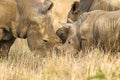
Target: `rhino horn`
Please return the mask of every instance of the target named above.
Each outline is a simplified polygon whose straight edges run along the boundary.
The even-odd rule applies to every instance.
[[[74,21],[69,18],[68,19],[67,21],[70,23],[73,23]]]
[[[79,12],[80,8],[80,2],[79,1],[75,1],[72,5],[72,6],[71,10],[73,14],[75,14]]]
[[[59,22],[63,27],[68,28],[75,26],[71,23],[63,23]]]

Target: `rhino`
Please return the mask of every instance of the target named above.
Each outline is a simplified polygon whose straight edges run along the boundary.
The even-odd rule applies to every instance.
[[[44,55],[45,53],[45,51],[50,50],[55,44],[60,43],[60,41],[56,35],[53,29],[53,22],[51,14],[51,10],[53,6],[53,3],[49,0],[45,0],[43,3],[38,0],[4,0],[0,0],[0,35],[0,57],[8,57],[8,55],[10,48],[16,39],[16,38],[20,38],[27,39],[28,45],[32,53],[33,52],[37,52],[37,51],[41,54],[39,55]]]
[[[95,10],[99,10],[112,11],[119,10],[120,8],[119,4],[120,6],[120,0],[81,0],[79,1],[75,1],[72,5],[70,11],[68,13],[67,22],[76,21],[77,19],[82,13],[91,11]]]
[[[106,52],[107,51],[113,52],[118,51],[120,50],[120,13],[119,15],[120,11],[120,10],[114,11],[107,11],[97,10],[93,11],[84,13],[83,14],[79,16],[78,20],[72,23],[62,23],[62,26],[67,28],[69,31],[66,41],[62,46],[58,47],[58,50],[61,50],[65,52],[66,50],[70,50],[71,49],[67,48],[68,46],[73,48],[73,50],[78,51],[82,50],[84,51],[90,49],[98,48]]]
[[[62,25],[62,27],[58,28],[58,30],[56,31],[56,34],[61,40],[63,45],[66,41],[69,35],[70,36],[69,33],[71,33],[71,28],[70,27],[66,27],[66,26],[71,26],[72,25],[72,26],[76,26],[76,24],[79,24],[79,25],[86,20],[85,20],[90,14],[87,13],[86,11],[85,13],[79,16],[79,20],[76,21],[75,22],[72,21],[72,22],[69,23],[77,23],[73,25],[71,24],[67,23],[68,25],[66,25],[66,23],[60,23]],[[79,30],[79,28],[77,30]],[[77,26],[78,26],[78,25]],[[74,28],[73,28],[74,29]],[[79,32],[79,31],[78,31]]]
[[[82,0],[78,1],[75,1],[72,5],[71,10],[68,12],[67,23],[71,23],[77,20],[80,15],[86,12],[93,11],[94,10],[98,10],[111,11],[115,11],[120,9],[120,5],[119,7],[120,1],[118,0]],[[64,27],[59,28],[61,29],[58,29],[56,34],[57,34],[59,38],[63,41],[63,38],[62,40],[63,37],[61,39],[61,33],[63,33],[62,28],[65,29],[64,28]],[[65,43],[65,40],[64,41]]]
[[[67,53],[72,55],[76,55],[81,49],[79,48],[81,47],[80,42],[80,38],[77,32],[78,32],[77,29],[78,31],[77,26],[77,24],[75,23],[60,23],[63,27],[56,31],[56,34],[61,34],[57,36],[62,40],[62,45],[56,47],[56,53],[59,54],[67,54]],[[61,31],[62,29],[62,33]]]

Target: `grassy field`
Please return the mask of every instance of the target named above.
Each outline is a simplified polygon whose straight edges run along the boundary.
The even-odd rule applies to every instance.
[[[101,51],[97,50],[89,51],[85,53],[80,52],[78,56],[74,57],[72,55],[60,56],[59,57],[53,54],[52,55],[51,57],[41,58],[40,56],[36,56],[34,57],[32,53],[30,53],[26,40],[18,39],[17,39],[12,47],[10,51],[8,60],[0,60],[0,80],[120,80],[120,55],[119,53],[113,56],[108,53],[105,54]],[[70,8],[70,6],[74,0],[52,0],[54,3],[53,13],[54,23],[54,28],[55,30],[59,28],[60,26],[58,23],[59,21],[64,22],[66,21],[67,14]]]

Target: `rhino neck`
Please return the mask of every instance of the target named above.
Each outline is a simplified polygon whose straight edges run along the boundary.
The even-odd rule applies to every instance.
[[[12,21],[11,25],[12,23],[11,31],[12,35],[16,38],[18,37],[19,38],[26,38],[28,27],[30,23],[26,22],[27,21],[23,22],[25,21],[21,22]],[[27,24],[26,25],[26,23],[27,23]]]
[[[16,31],[14,29],[13,32],[15,37],[24,38],[26,38],[26,35],[28,27],[30,24],[31,13],[31,9],[30,4],[31,2],[28,1],[28,4],[26,0],[16,0],[17,6],[16,4],[17,8],[17,12],[15,13],[17,13],[16,18],[16,22],[14,23],[17,23],[12,25],[17,26],[15,27]]]
[[[30,24],[30,23],[29,19],[24,18],[20,16],[18,11],[16,11],[16,17],[15,21],[12,21],[11,24],[12,28],[11,26],[11,32],[14,37],[17,38],[17,37],[22,38],[26,38],[27,31]]]

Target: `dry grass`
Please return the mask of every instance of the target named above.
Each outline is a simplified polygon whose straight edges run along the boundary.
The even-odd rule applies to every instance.
[[[15,51],[11,51],[10,54],[9,59],[7,60],[1,60],[0,65],[0,71],[1,75],[0,76],[0,80],[120,80],[120,60],[120,56],[118,53],[116,56],[112,56],[107,54],[103,54],[101,51],[97,50],[89,52],[89,54],[83,56],[79,55],[76,57],[70,56],[72,55],[60,56],[52,55],[52,57],[50,57],[42,58],[38,56],[34,57],[30,52],[24,50],[24,46],[21,50],[23,50],[24,51],[17,50],[18,51],[17,54],[15,49]],[[83,54],[82,52],[78,54]]]
[[[42,57],[38,56],[34,57],[33,55],[29,50],[27,44],[25,40],[17,39],[14,45],[13,45],[9,54],[9,56],[8,60],[0,60],[0,80],[120,80],[120,55],[118,54],[114,56],[112,56],[106,53],[107,54],[103,54],[103,52],[96,50],[90,52],[84,53],[80,52],[78,56],[76,57],[74,57],[68,54],[69,55],[63,56],[59,56],[59,57],[53,54],[52,57],[40,58]],[[67,13],[69,10],[71,3],[75,0],[53,0],[54,4],[54,6],[53,13],[54,11],[53,17],[55,18],[54,21],[55,30],[60,26],[58,23],[58,21],[66,22]],[[83,56],[82,55],[82,54],[87,54]]]

